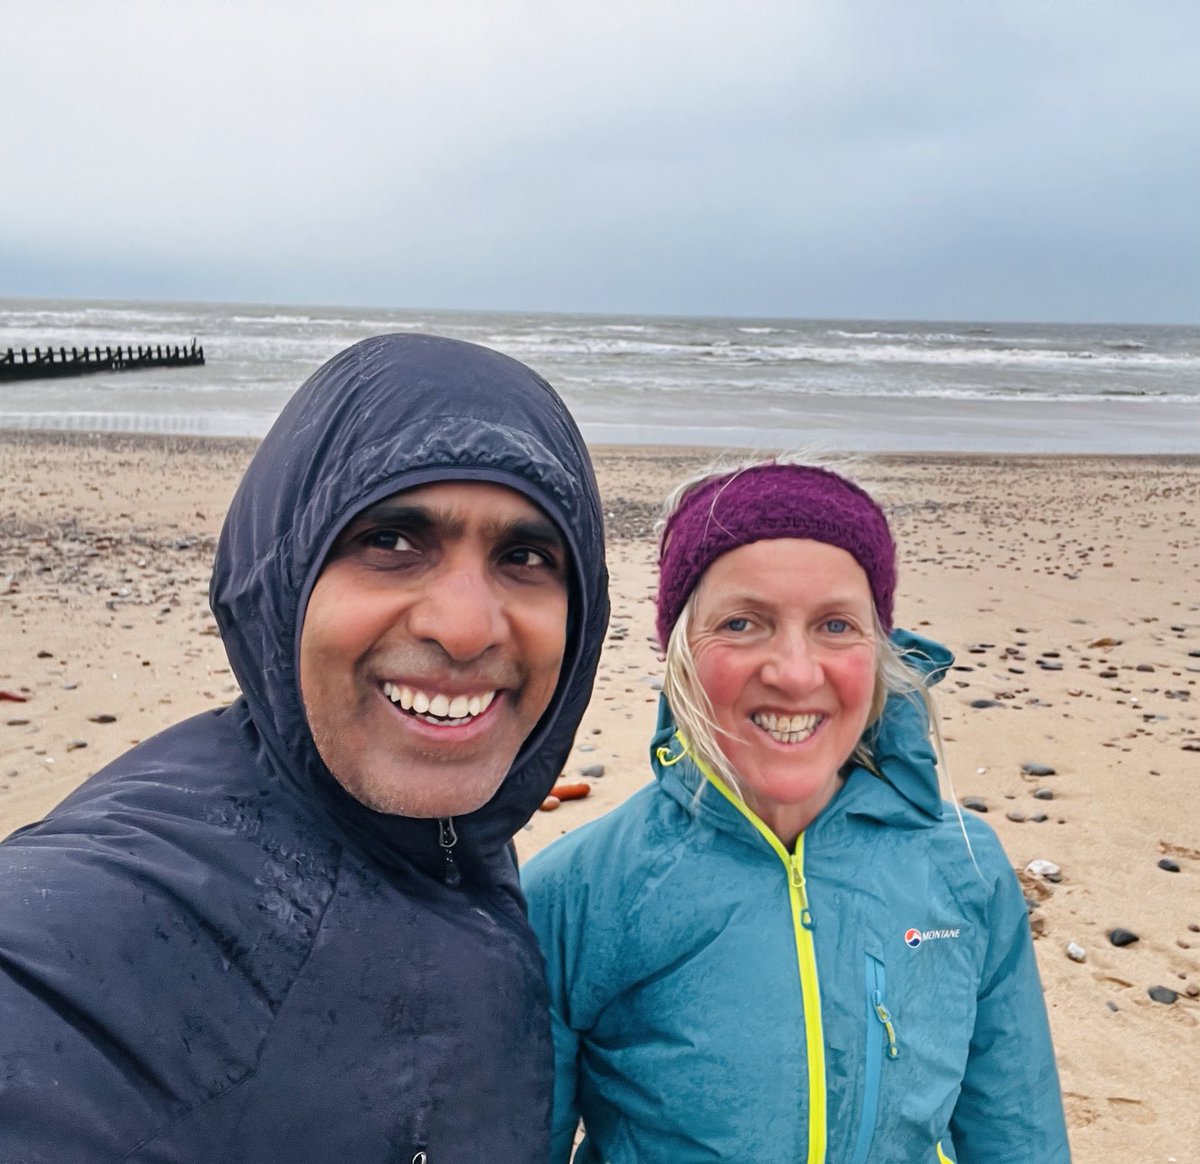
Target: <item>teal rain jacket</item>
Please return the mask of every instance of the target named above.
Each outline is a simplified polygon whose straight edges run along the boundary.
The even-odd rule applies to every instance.
[[[580,1116],[587,1132],[577,1162],[688,1164],[701,1161],[976,1164],[1058,1164],[1070,1160],[1056,1068],[1022,892],[995,834],[973,814],[964,821],[940,798],[925,711],[909,698],[891,698],[872,745],[882,778],[859,766],[790,852],[710,774],[705,778],[686,753],[664,699],[650,753],[657,780],[608,815],[572,832],[530,861],[523,876],[533,922],[547,961],[554,1020],[557,1065],[552,1163],[567,1161]],[[896,644],[937,681],[953,659],[943,647],[898,631]]]

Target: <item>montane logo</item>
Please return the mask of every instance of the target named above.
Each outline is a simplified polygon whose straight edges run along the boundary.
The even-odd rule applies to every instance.
[[[905,944],[914,949],[920,946],[923,941],[950,939],[957,939],[960,935],[959,928],[947,929],[932,929],[923,931],[915,928],[910,928],[905,933],[904,938]]]

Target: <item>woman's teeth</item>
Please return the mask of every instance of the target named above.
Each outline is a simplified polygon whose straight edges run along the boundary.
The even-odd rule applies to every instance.
[[[772,713],[757,713],[752,716],[753,722],[778,742],[789,744],[798,743],[809,737],[824,718],[818,714],[779,716]]]
[[[408,686],[384,682],[383,692],[387,698],[405,710],[441,722],[448,720],[463,721],[476,717],[481,714],[489,707],[496,695],[495,690],[479,695],[458,695],[451,697],[441,693],[430,695],[423,691],[415,690]]]

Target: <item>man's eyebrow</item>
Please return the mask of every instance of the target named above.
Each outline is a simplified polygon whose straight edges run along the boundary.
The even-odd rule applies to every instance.
[[[438,509],[418,504],[408,504],[390,499],[385,499],[356,515],[346,527],[346,533],[361,530],[365,526],[395,526],[415,530],[441,529],[451,536],[460,536],[467,525],[466,519],[457,515],[452,516]],[[549,518],[529,517],[510,521],[500,520],[486,525],[487,536],[499,541],[528,541],[557,548],[565,548],[565,541],[558,527]]]
[[[498,525],[493,534],[506,540],[528,541],[565,549],[565,541],[557,526],[548,519],[528,518]]]
[[[344,532],[361,529],[365,526],[396,525],[411,529],[429,528],[439,523],[437,517],[428,507],[417,505],[407,505],[389,499],[385,499],[355,515],[347,525]]]

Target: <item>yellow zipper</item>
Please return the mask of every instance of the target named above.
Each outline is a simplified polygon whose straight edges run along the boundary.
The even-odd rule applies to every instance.
[[[825,1054],[818,973],[813,932],[813,919],[809,904],[804,867],[804,832],[797,839],[794,853],[789,854],[775,834],[764,824],[705,762],[692,754],[692,760],[703,775],[760,833],[783,863],[787,873],[804,1013],[809,1094],[808,1147],[807,1164],[824,1164],[827,1148],[827,1087]],[[686,753],[688,745],[680,733],[676,733]]]

